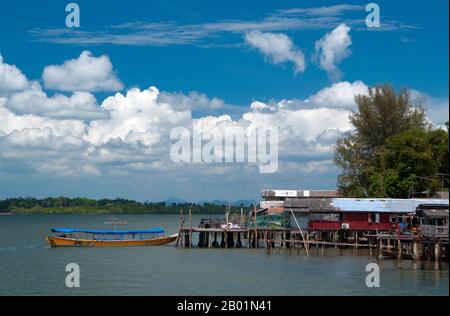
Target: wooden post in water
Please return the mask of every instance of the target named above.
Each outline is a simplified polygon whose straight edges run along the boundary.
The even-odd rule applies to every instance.
[[[238,232],[237,235],[236,248],[242,248],[241,233]]]
[[[306,254],[309,255],[308,243],[305,239],[303,232],[298,222],[296,217],[295,216],[295,215],[292,210],[292,208],[290,211],[294,219],[296,224],[300,231],[303,241],[303,242],[305,246]]]
[[[268,232],[267,227],[263,234],[265,235],[263,235],[264,237],[264,244],[266,251],[269,255],[270,252],[269,246],[270,247],[268,240]]]
[[[417,263],[420,259],[419,246],[419,242],[417,240],[413,240],[412,243],[412,248],[413,256],[412,254],[413,260],[413,268],[416,269],[417,269]]]
[[[214,235],[214,239],[212,243],[212,247],[216,248],[220,247],[219,246],[217,239],[217,231],[216,231],[212,234]]]
[[[398,242],[397,258],[397,262],[398,268],[402,269],[402,258],[403,254],[402,243],[400,239],[398,239],[397,244]]]
[[[254,205],[254,217],[255,233],[254,238],[255,248],[258,248],[258,237],[257,220],[257,212],[256,205]]]
[[[419,252],[421,260],[421,264],[420,267],[422,270],[425,269],[425,258],[426,252],[425,243],[421,242],[420,245]]]
[[[436,241],[435,246],[434,252],[435,256],[435,262],[434,269],[436,270],[440,270],[440,255],[441,247],[438,241],[437,243]]]
[[[193,247],[192,246],[192,212],[190,208],[189,211],[189,222],[190,226],[189,237],[189,248]]]
[[[378,258],[379,260],[383,260],[383,239],[381,238],[379,238],[378,254]]]
[[[177,238],[175,247],[178,247],[180,241],[182,237],[182,229],[184,224],[183,211],[184,210],[180,209],[180,225],[179,232]]]

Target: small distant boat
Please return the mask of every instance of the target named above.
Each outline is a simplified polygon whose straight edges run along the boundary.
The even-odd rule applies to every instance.
[[[147,230],[93,230],[64,228],[55,228],[51,230],[54,234],[51,236],[46,236],[47,241],[51,247],[83,247],[122,246],[149,246],[169,244],[177,239],[178,234],[168,236],[164,236],[164,231],[162,228],[158,228]]]
[[[114,216],[110,216],[104,223],[106,225],[111,225],[117,227],[119,225],[127,225],[127,221],[121,220],[118,218]]]

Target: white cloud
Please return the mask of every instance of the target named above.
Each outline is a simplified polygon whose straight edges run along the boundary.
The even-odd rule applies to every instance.
[[[449,99],[441,97],[433,97],[423,92],[415,90],[410,91],[413,102],[418,102],[423,103],[425,108],[427,117],[430,122],[437,126],[443,127],[445,123],[449,121]]]
[[[132,178],[145,177],[146,182],[155,185],[168,185],[170,189],[187,187],[194,179],[210,190],[214,190],[214,186],[220,186],[215,179],[221,174],[221,180],[234,188],[236,183],[252,187],[258,169],[250,165],[198,164],[194,165],[174,164],[170,159],[170,131],[175,127],[181,126],[191,129],[193,125],[202,127],[205,132],[222,132],[226,128],[240,127],[249,130],[258,126],[279,128],[279,173],[273,176],[276,182],[282,177],[317,174],[334,182],[334,173],[331,161],[336,138],[353,129],[348,116],[355,107],[354,94],[367,94],[369,88],[361,81],[350,82],[337,82],[304,99],[286,99],[268,102],[255,101],[248,107],[241,107],[242,115],[230,116],[228,110],[229,106],[225,101],[196,92],[186,94],[178,92],[161,92],[155,87],[143,90],[135,88],[123,93],[117,93],[107,98],[98,106],[94,97],[89,92],[75,92],[69,96],[58,94],[48,96],[36,82],[23,91],[0,97],[0,163],[2,173],[9,172],[13,174],[16,167],[27,174],[36,174],[51,176],[109,179],[126,176]],[[205,112],[194,119],[192,113],[197,110]],[[218,111],[214,115],[209,111]]]
[[[335,81],[340,79],[341,75],[341,72],[337,66],[340,62],[351,54],[351,50],[349,48],[352,43],[350,35],[349,36],[350,28],[345,24],[340,24],[340,25],[327,34],[315,43],[316,53],[318,56],[320,67],[328,73],[330,79]]]
[[[63,120],[46,118],[30,114],[22,115],[17,115],[4,107],[0,107],[0,137],[11,133],[15,131],[21,131],[29,129],[34,129],[38,130],[48,128],[51,130],[53,135],[60,137],[71,136],[82,139],[85,133],[86,126],[82,121],[76,120]]]
[[[26,89],[28,86],[28,81],[26,77],[22,73],[15,65],[10,65],[3,62],[3,58],[0,52],[0,93],[4,92],[8,92]]]
[[[242,127],[248,130],[256,126],[275,127],[279,129],[279,148],[280,160],[278,173],[263,179],[269,185],[282,182],[280,178],[318,178],[316,184],[335,182],[335,172],[332,165],[333,146],[337,137],[352,129],[348,116],[355,108],[354,95],[367,94],[369,88],[362,81],[348,82],[337,82],[313,94],[305,99],[284,99],[267,102],[255,101],[248,107],[240,107],[240,115],[230,115],[230,105],[218,98],[212,98],[202,93],[160,92],[155,86],[145,90],[133,89],[110,96],[98,105],[94,96],[86,91],[76,91],[68,95],[58,94],[48,95],[37,82],[29,82],[19,69],[11,66],[3,69],[15,69],[13,73],[22,75],[26,83],[16,91],[0,94],[0,174],[15,177],[19,171],[28,177],[36,175],[47,178],[53,176],[90,178],[96,176],[100,182],[105,180],[107,195],[110,189],[109,180],[117,180],[121,195],[131,184],[168,187],[168,191],[184,190],[195,181],[197,191],[222,194],[224,184],[237,194],[254,189],[259,180],[256,167],[246,165],[200,164],[193,165],[175,164],[170,160],[170,131],[177,126],[191,128],[194,123],[200,125],[208,132],[234,127]],[[428,98],[428,116],[436,125],[448,120],[448,99]],[[133,181],[123,183],[124,175]],[[193,117],[194,111],[200,111],[199,115]],[[286,50],[282,50],[281,56],[286,56]],[[418,96],[424,93],[414,91]],[[146,180],[140,182],[134,179]]]
[[[279,128],[280,159],[297,162],[320,161],[329,160],[332,153],[333,139],[351,128],[348,119],[349,110],[322,106],[317,108],[285,107],[280,103],[272,105],[261,102],[254,102],[240,118],[233,119],[228,115],[210,115],[192,119],[190,108],[192,104],[180,106],[178,102],[180,95],[167,92],[163,98],[157,88],[153,87],[146,90],[132,89],[125,94],[118,93],[104,100],[101,105],[102,110],[108,114],[108,118],[91,120],[88,124],[79,119],[68,119],[46,117],[36,114],[17,114],[5,106],[9,102],[5,97],[0,102],[0,142],[2,149],[0,160],[15,159],[16,163],[22,162],[38,173],[67,176],[104,176],[105,174],[146,172],[155,173],[182,173],[189,178],[189,171],[180,165],[172,163],[170,159],[170,132],[174,127],[181,126],[191,129],[193,125],[202,127],[204,132],[221,131],[225,128],[240,127],[249,130],[256,126],[275,127]],[[197,176],[201,174],[208,175],[220,171],[213,169],[225,167],[220,165],[208,165],[208,169],[199,165],[194,168]],[[212,99],[202,95],[191,94],[192,100],[200,99],[203,106],[209,107]],[[226,168],[230,178],[239,178],[242,174],[239,168]],[[32,109],[23,106],[22,111]],[[42,91],[34,87],[40,95]],[[185,96],[180,97],[188,103]],[[253,169],[246,169],[246,173]],[[289,103],[288,99],[282,102]]]
[[[99,57],[92,56],[91,52],[87,51],[83,51],[78,59],[73,59],[65,61],[62,65],[53,65],[45,67],[42,77],[46,88],[50,89],[66,91],[117,91],[123,88],[122,82],[117,78],[110,61],[108,55],[103,55]]]
[[[245,39],[248,44],[256,48],[268,59],[275,64],[279,64],[288,61],[292,62],[295,67],[295,72],[304,72],[305,68],[305,61],[303,53],[297,48],[295,46],[290,38],[284,34],[276,33],[265,33],[258,31],[252,31],[245,34]]]
[[[280,139],[282,143],[283,140],[314,141],[325,131],[329,128],[335,128],[342,131],[347,131],[351,129],[349,118],[350,112],[346,110],[321,107],[322,108],[289,110],[283,109],[271,113],[251,112],[243,114],[243,120],[247,121],[251,123],[250,128],[259,126],[272,127],[277,127],[281,128]]]
[[[355,98],[356,95],[369,95],[369,87],[361,81],[356,81],[352,83],[345,81],[332,84],[330,87],[326,87],[310,97],[309,100],[313,105],[317,106],[347,108],[353,109],[356,107]]]
[[[294,15],[309,16],[336,16],[341,14],[347,11],[365,11],[365,6],[360,5],[342,4],[338,5],[324,6],[320,7],[302,8],[298,8],[284,9],[280,11],[281,13],[292,16]]]
[[[87,165],[82,166],[82,169],[84,173],[88,175],[99,176],[102,174],[100,172],[95,165],[89,164],[85,164]]]
[[[156,87],[152,87],[142,91],[136,88],[130,90],[124,95],[118,92],[114,97],[109,97],[102,103],[101,107],[110,113],[110,119],[92,121],[89,126],[89,132],[87,136],[87,140],[92,143],[98,145],[106,143],[111,140],[115,139],[119,139],[124,142],[139,142],[147,146],[155,144],[161,140],[162,135],[169,135],[169,128],[175,126],[185,124],[190,121],[191,116],[189,111],[175,111],[171,104],[158,101],[159,91]]]
[[[97,45],[106,44],[144,46],[152,45],[156,46],[179,45],[199,45],[203,47],[235,47],[240,44],[234,42],[225,44],[219,42],[222,34],[244,34],[251,31],[274,32],[305,30],[332,29],[343,22],[359,31],[374,30],[366,27],[365,20],[360,17],[366,15],[364,5],[341,4],[329,6],[301,8],[291,8],[274,11],[259,19],[246,19],[222,20],[205,23],[193,24],[184,24],[171,21],[160,21],[156,22],[134,21],[127,22],[117,25],[107,26],[102,30],[88,30],[78,31],[65,28],[55,29],[34,29],[29,32],[35,40],[61,44],[76,44]],[[404,23],[384,17],[382,25],[377,31],[390,31],[404,29],[415,29],[419,26],[408,25]]]
[[[107,118],[107,113],[100,108],[97,104],[96,98],[91,94],[87,92],[74,92],[70,97],[60,94],[56,94],[50,98],[43,90],[38,82],[32,82],[30,89],[12,94],[4,105],[17,114],[31,114],[45,117],[60,118],[83,119],[87,120],[103,118]]]
[[[186,94],[188,95],[178,92],[161,92],[158,97],[159,101],[163,103],[168,103],[172,105],[176,110],[197,110],[201,109],[208,110],[215,110],[223,108],[225,105],[225,101],[215,97],[210,99],[207,95],[193,91]]]
[[[347,81],[342,81],[333,84],[320,90],[306,99],[283,99],[277,102],[273,102],[265,103],[257,101],[253,102],[250,106],[251,109],[255,111],[270,113],[284,109],[288,110],[305,109],[329,108],[356,109],[355,96],[358,95],[368,95],[369,91],[369,87],[361,81],[356,81],[352,83]]]

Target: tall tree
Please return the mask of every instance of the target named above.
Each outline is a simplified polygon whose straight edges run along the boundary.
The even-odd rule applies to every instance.
[[[379,155],[380,149],[385,145],[388,138],[413,128],[417,128],[423,130],[429,128],[425,116],[423,100],[419,99],[413,100],[409,90],[401,89],[397,94],[391,84],[382,84],[369,89],[369,95],[359,95],[355,97],[358,111],[351,113],[350,120],[355,128],[354,132],[338,140],[336,144],[334,162],[343,170],[338,179],[338,187],[344,196],[365,197],[375,194],[380,194],[384,192],[374,192],[373,183],[381,180],[378,174],[378,170],[381,165],[381,159]]]

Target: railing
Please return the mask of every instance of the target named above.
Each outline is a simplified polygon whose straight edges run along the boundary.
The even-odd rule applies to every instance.
[[[425,236],[436,237],[448,237],[449,235],[449,226],[426,225],[425,225],[422,225],[421,228],[421,235]]]

